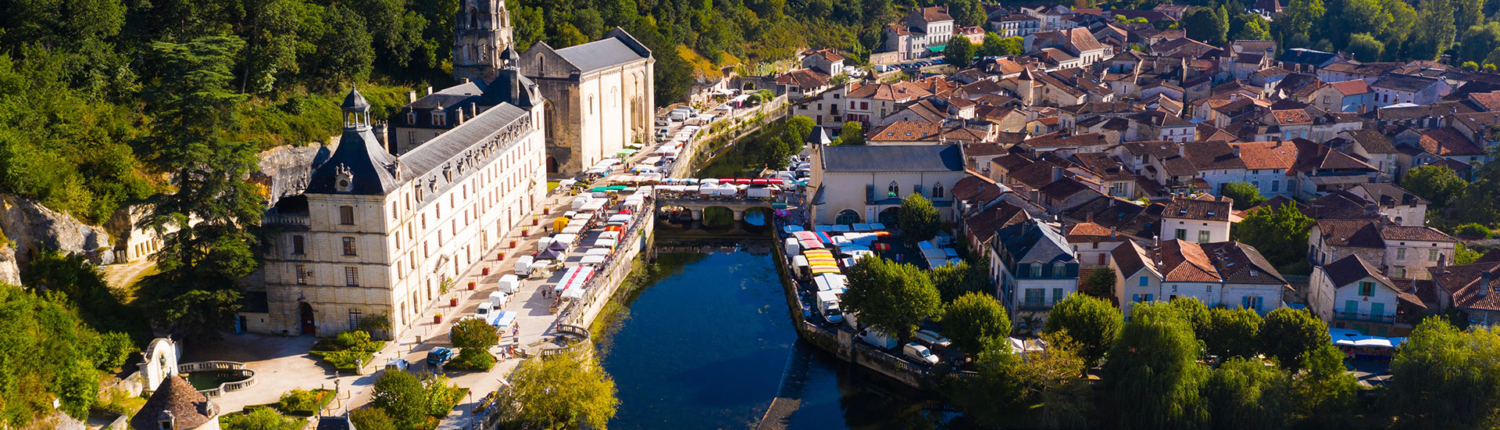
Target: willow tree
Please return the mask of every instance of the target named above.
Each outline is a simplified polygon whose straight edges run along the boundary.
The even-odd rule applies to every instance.
[[[1200,388],[1208,376],[1208,369],[1196,361],[1199,356],[1199,344],[1194,337],[1192,327],[1182,310],[1169,304],[1157,303],[1138,303],[1133,309],[1131,321],[1125,324],[1118,339],[1110,350],[1102,375],[1106,390],[1116,402],[1119,428],[1131,430],[1203,428],[1209,421],[1208,412],[1200,398]]]
[[[523,361],[512,374],[509,389],[504,390],[498,404],[509,409],[503,416],[512,417],[525,427],[552,429],[579,429],[583,428],[604,429],[615,414],[619,402],[614,381],[598,363],[593,348],[588,344],[570,346],[564,353],[544,358],[539,357]]]

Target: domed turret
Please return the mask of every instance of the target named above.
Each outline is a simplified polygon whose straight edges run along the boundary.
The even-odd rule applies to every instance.
[[[351,89],[341,106],[344,118],[344,126],[346,130],[367,130],[370,128],[371,120],[369,112],[371,106],[359,92],[355,89]]]

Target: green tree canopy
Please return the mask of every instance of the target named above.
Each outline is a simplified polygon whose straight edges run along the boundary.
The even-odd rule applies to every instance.
[[[883,258],[872,257],[860,259],[848,272],[848,289],[843,297],[843,304],[847,312],[856,314],[860,323],[892,335],[903,336],[915,330],[918,324],[924,320],[941,315],[942,303],[938,292],[925,272],[910,264],[897,263]]]
[[[416,424],[424,422],[427,415],[427,401],[428,395],[422,383],[416,376],[409,372],[382,372],[377,378],[372,389],[371,406],[382,410],[403,428],[410,428]]]
[[[1402,187],[1414,194],[1428,200],[1434,208],[1445,208],[1458,197],[1463,195],[1468,183],[1447,166],[1427,165],[1411,168],[1401,182]]]
[[[915,243],[935,238],[941,226],[939,213],[929,200],[918,193],[913,193],[904,199],[899,209],[898,224],[902,238],[909,243]]]
[[[960,68],[965,68],[972,64],[975,53],[975,48],[966,37],[960,36],[955,36],[950,39],[943,50],[943,57],[946,63],[953,65]]]
[[[1254,310],[1242,308],[1238,309],[1214,308],[1207,311],[1207,325],[1199,337],[1208,353],[1226,359],[1231,357],[1252,358],[1260,351],[1258,336],[1263,320]]]
[[[1264,208],[1252,211],[1240,222],[1233,226],[1234,237],[1242,243],[1252,246],[1273,265],[1279,269],[1305,260],[1304,252],[1308,243],[1308,232],[1315,221],[1300,212],[1294,204],[1286,203],[1276,208]]]
[[[1196,8],[1183,16],[1182,26],[1186,29],[1188,37],[1196,40],[1200,40],[1210,44],[1217,45],[1222,44],[1226,40],[1229,24],[1225,16],[1219,14],[1214,8]]]
[[[972,354],[981,351],[987,339],[998,338],[1002,339],[1008,336],[1011,330],[1011,324],[1004,308],[993,296],[981,293],[967,293],[947,305],[943,319],[943,326],[945,333],[960,350]]]
[[[1117,274],[1114,270],[1106,266],[1093,269],[1089,272],[1088,276],[1080,282],[1085,289],[1084,293],[1090,296],[1107,300],[1115,297],[1116,278]]]
[[[1358,33],[1351,36],[1346,49],[1353,54],[1356,60],[1367,62],[1373,62],[1381,59],[1385,49],[1384,43],[1376,39],[1368,33]]]
[[[74,307],[61,294],[28,292],[14,286],[0,284],[0,346],[0,399],[0,425],[22,429],[54,411],[53,401],[59,401],[58,410],[78,419],[87,418],[89,409],[98,399],[100,370],[111,370],[119,366],[124,357],[120,348],[134,348],[123,334],[113,333],[102,334],[83,323]]]
[[[1286,428],[1290,417],[1290,379],[1286,372],[1279,368],[1265,365],[1258,359],[1236,357],[1228,360],[1212,371],[1203,388],[1202,398],[1207,403],[1212,422],[1211,429],[1262,429],[1269,430]]]
[[[1118,403],[1118,427],[1126,429],[1201,428],[1210,421],[1205,404],[1201,401],[1199,390],[1208,376],[1206,368],[1195,361],[1199,358],[1199,346],[1187,317],[1180,309],[1169,304],[1145,302],[1134,305],[1131,321],[1124,325],[1104,364],[1102,377],[1106,391],[1116,399],[1130,399]]]
[[[1107,300],[1093,297],[1075,292],[1054,305],[1047,318],[1044,331],[1050,333],[1066,331],[1069,337],[1078,342],[1080,346],[1080,355],[1089,363],[1094,363],[1101,359],[1106,351],[1109,351],[1119,334],[1123,321],[1123,314]]]
[[[850,121],[843,124],[841,130],[841,145],[847,145],[856,146],[865,144],[865,138],[862,124],[856,121]]]
[[[1331,339],[1325,323],[1307,311],[1281,307],[1267,314],[1258,334],[1262,352],[1269,357],[1276,359],[1282,368],[1293,371],[1301,369],[1305,358],[1323,345],[1331,345]]]
[[[474,348],[488,348],[497,344],[499,340],[496,329],[480,318],[465,318],[454,323],[451,330],[451,340],[454,347],[465,349]]]
[[[1391,363],[1392,383],[1387,404],[1397,410],[1402,420],[1410,420],[1412,428],[1479,428],[1500,419],[1500,363],[1494,360],[1500,353],[1500,334],[1491,329],[1459,330],[1439,318],[1428,318],[1418,325],[1396,354]]]
[[[928,273],[934,285],[938,290],[943,302],[951,302],[966,294],[973,293],[988,293],[993,291],[988,274],[987,265],[972,264],[968,261],[962,261],[956,264],[949,264],[937,267]]]
[[[508,410],[507,416],[528,427],[551,428],[590,428],[603,429],[615,414],[619,402],[614,381],[599,365],[588,344],[570,346],[565,353],[544,359],[540,357],[524,360],[510,376],[510,389],[504,390],[498,403]]]
[[[1224,197],[1232,198],[1234,209],[1241,210],[1247,209],[1256,206],[1267,199],[1261,195],[1259,188],[1254,185],[1247,182],[1239,181],[1235,181],[1223,185],[1222,193]]]

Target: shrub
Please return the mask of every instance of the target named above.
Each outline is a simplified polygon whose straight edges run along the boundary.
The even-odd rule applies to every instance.
[[[304,420],[287,417],[270,408],[258,408],[244,412],[224,415],[219,419],[223,430],[299,430],[305,426]]]
[[[299,389],[295,389],[282,395],[276,407],[281,411],[288,414],[310,416],[315,414],[332,399],[332,390],[317,389],[311,391]]]
[[[448,364],[446,368],[460,370],[488,371],[495,365],[496,359],[483,348],[463,348],[455,359]]]
[[[1477,223],[1470,223],[1466,224],[1460,225],[1455,228],[1455,234],[1461,236],[1473,238],[1490,239],[1494,233],[1491,230]]]
[[[382,409],[373,407],[365,408],[357,409],[350,413],[350,419],[356,428],[363,430],[397,430],[396,422]]]

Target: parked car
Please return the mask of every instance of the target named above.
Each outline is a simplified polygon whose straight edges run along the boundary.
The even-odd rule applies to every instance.
[[[428,352],[426,359],[426,363],[433,366],[445,364],[453,359],[454,353],[452,349],[444,347],[436,347]]]
[[[911,359],[931,366],[937,364],[939,361],[938,357],[931,352],[928,348],[915,342],[906,344],[903,348],[903,352],[905,356]]]
[[[892,349],[898,345],[896,338],[879,331],[872,328],[868,328],[861,331],[857,336],[860,340],[873,346],[883,349]]]
[[[916,331],[913,337],[919,342],[931,348],[946,348],[951,345],[951,341],[939,334],[933,331],[924,329]]]
[[[387,363],[385,367],[386,370],[405,371],[409,368],[409,362],[403,358],[391,358]]]

